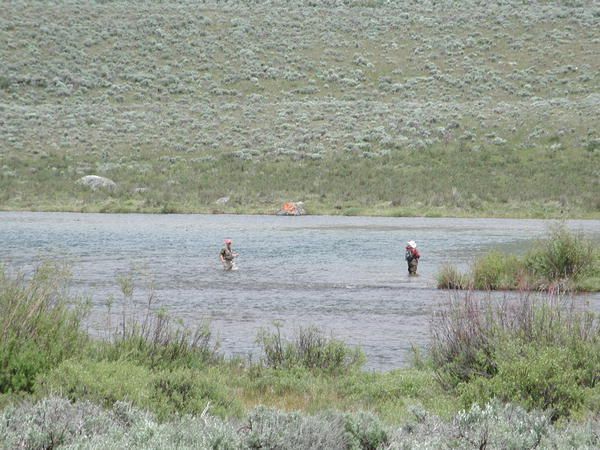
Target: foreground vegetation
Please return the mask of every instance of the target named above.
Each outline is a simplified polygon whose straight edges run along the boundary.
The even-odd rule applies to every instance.
[[[488,252],[474,261],[470,272],[466,274],[451,265],[445,265],[437,276],[438,287],[445,289],[513,290],[589,291],[600,291],[600,248],[593,242],[568,230],[563,224],[557,224],[550,231],[547,237],[539,241],[522,257],[497,251]]]
[[[4,5],[0,30],[0,116],[0,209],[124,212],[275,212],[283,201],[303,200],[309,213],[455,216],[600,217],[599,157],[600,65],[596,52],[600,14],[593,0],[528,2],[513,0],[491,3],[472,0],[458,2],[351,0],[339,2],[232,1],[222,2],[62,2],[47,4],[18,1]],[[115,180],[117,189],[93,191],[75,183],[78,178],[94,173]],[[230,197],[227,203],[215,204],[220,197]]]
[[[86,401],[72,403],[62,398],[50,397],[34,403],[27,403],[0,411],[0,436],[4,436],[3,448],[11,449],[66,448],[89,449],[118,448],[141,449],[258,449],[263,448],[288,450],[305,449],[397,449],[486,448],[490,449],[519,448],[595,449],[600,444],[598,422],[572,423],[563,427],[554,426],[545,414],[525,412],[522,408],[492,402],[483,409],[476,406],[457,415],[453,421],[444,421],[417,408],[403,427],[389,427],[369,413],[320,413],[314,416],[283,412],[263,407],[257,408],[239,421],[232,422],[208,415],[175,417],[166,422],[159,422],[153,415],[122,402],[116,402],[108,411]]]
[[[454,298],[433,318],[431,346],[425,358],[416,358],[414,367],[377,374],[361,370],[365,354],[314,328],[299,328],[290,336],[278,328],[263,330],[256,339],[263,353],[255,361],[225,358],[218,352],[206,323],[193,330],[184,328],[163,310],[155,310],[150,299],[144,310],[131,303],[133,285],[127,277],[118,279],[123,293],[122,303],[114,305],[120,316],[106,341],[93,340],[80,330],[86,311],[84,303],[67,295],[67,273],[53,265],[43,265],[30,277],[0,275],[0,366],[0,442],[3,448],[172,448],[469,448],[473,447],[502,448],[510,441],[514,448],[596,448],[600,443],[600,317],[558,296],[544,295],[509,301],[495,301],[470,295]]]

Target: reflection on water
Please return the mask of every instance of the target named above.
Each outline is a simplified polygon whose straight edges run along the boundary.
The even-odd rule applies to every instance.
[[[137,273],[135,299],[141,303],[148,294],[148,282],[153,281],[157,297],[155,303],[192,324],[209,317],[226,353],[245,355],[256,351],[254,340],[259,328],[280,320],[290,332],[298,325],[316,324],[349,343],[362,345],[368,356],[368,366],[375,369],[388,369],[407,363],[411,345],[427,345],[429,320],[433,311],[448,298],[448,293],[436,290],[434,277],[443,263],[450,262],[465,270],[474,257],[494,247],[523,254],[532,240],[544,235],[551,222],[535,220],[332,217],[220,216],[196,215],[112,215],[56,213],[0,213],[0,260],[9,266],[29,269],[41,258],[60,258],[72,265],[74,290],[90,294],[94,306],[89,324],[91,332],[101,334],[105,325],[105,302],[110,295],[119,296],[116,274],[133,270]],[[234,249],[240,253],[237,272],[223,272],[217,256],[225,237],[233,238]],[[415,239],[422,254],[418,277],[409,278],[403,257],[405,241]],[[595,239],[600,239],[600,221],[571,221],[567,225]],[[585,296],[595,305],[600,304],[600,295]]]

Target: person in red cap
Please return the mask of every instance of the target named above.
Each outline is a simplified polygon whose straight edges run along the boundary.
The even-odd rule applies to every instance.
[[[225,242],[225,247],[221,251],[219,256],[225,270],[228,271],[235,269],[234,258],[239,255],[232,250],[232,239],[225,239],[224,244]]]
[[[409,275],[417,275],[417,268],[420,256],[421,256],[417,248],[417,244],[413,239],[407,242],[405,257],[408,264],[408,269]]]

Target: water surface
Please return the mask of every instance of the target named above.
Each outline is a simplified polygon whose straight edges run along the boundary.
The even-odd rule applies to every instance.
[[[279,320],[290,333],[299,325],[317,325],[349,343],[361,345],[367,352],[369,369],[389,369],[408,364],[411,346],[427,346],[431,313],[447,300],[449,293],[435,289],[435,275],[442,264],[450,262],[465,270],[474,257],[492,248],[519,253],[524,253],[533,240],[545,235],[551,222],[539,220],[485,219],[446,219],[306,216],[300,217],[206,215],[140,215],[0,212],[0,261],[11,268],[29,270],[42,258],[59,258],[72,266],[74,290],[88,294],[93,304],[89,325],[91,333],[103,335],[107,326],[105,302],[111,295],[118,299],[122,296],[116,280],[117,275],[134,271],[135,277],[134,299],[141,304],[147,298],[150,281],[155,286],[155,306],[162,306],[191,325],[208,317],[225,353],[258,356],[254,340],[259,329]],[[240,253],[237,272],[223,272],[217,255],[225,238],[234,239],[234,249]],[[403,257],[405,241],[415,239],[422,254],[418,277],[409,277]],[[568,221],[567,226],[600,241],[600,221]],[[582,296],[596,308],[600,303],[600,294]]]

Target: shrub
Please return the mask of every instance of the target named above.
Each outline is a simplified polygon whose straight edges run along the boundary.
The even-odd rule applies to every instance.
[[[310,416],[294,412],[290,413],[259,407],[250,413],[242,427],[212,416],[206,411],[197,416],[178,416],[165,423],[158,422],[154,416],[127,403],[117,402],[110,409],[105,410],[87,402],[72,403],[62,398],[50,397],[34,403],[26,402],[7,408],[0,412],[0,447],[9,449],[72,448],[83,449],[114,448],[143,449],[185,448],[212,449],[268,448],[289,449],[327,448],[332,450],[390,448],[406,449],[461,448],[582,448],[591,449],[600,447],[599,422],[597,418],[583,422],[566,422],[558,426],[552,424],[547,414],[535,411],[529,412],[518,406],[494,401],[482,406],[476,405],[455,415],[452,421],[442,420],[417,407],[413,408],[413,418],[396,430],[383,426],[378,419],[367,413],[346,414],[338,413],[326,413]]]
[[[65,359],[81,352],[87,344],[87,338],[80,330],[80,324],[86,312],[85,305],[81,302],[68,296],[66,289],[68,274],[65,268],[54,264],[44,264],[37,268],[32,277],[28,281],[23,274],[10,278],[0,267],[0,332],[2,336],[0,340],[0,393],[31,390],[36,376],[51,369]]]
[[[127,401],[140,408],[147,409],[162,420],[177,414],[200,414],[207,406],[216,415],[241,416],[242,406],[235,396],[222,383],[222,374],[217,370],[196,370],[183,368],[172,370],[167,369],[154,372],[146,367],[123,361],[110,362],[78,361],[67,361],[56,369],[38,379],[36,386],[36,394],[43,396],[57,393],[73,401],[86,399],[110,408],[119,401]]]
[[[26,450],[60,448],[94,449],[103,448],[153,449],[178,448],[217,449],[240,449],[240,440],[232,425],[210,415],[205,412],[201,415],[176,417],[165,423],[158,422],[154,416],[127,403],[117,402],[110,409],[106,410],[87,402],[72,403],[62,398],[50,397],[33,404],[28,402],[15,407],[6,408],[0,415],[0,448],[18,448]]]
[[[593,244],[579,235],[574,234],[563,225],[558,225],[552,229],[549,238],[537,242],[535,246],[525,257],[525,266],[535,276],[549,282],[562,279],[575,279],[590,270],[594,267],[598,257],[594,252]]]
[[[348,436],[344,429],[344,421],[342,415],[318,416],[305,416],[297,412],[286,413],[261,406],[251,412],[247,420],[247,424],[244,428],[246,432],[243,442],[244,447],[252,449],[269,448],[287,449],[310,448],[326,448],[337,449],[348,448]]]
[[[475,403],[484,404],[495,398],[507,402],[518,403],[529,409],[548,410],[552,419],[567,416],[582,406],[585,396],[585,388],[582,382],[582,369],[573,366],[574,361],[569,350],[552,347],[541,349],[534,345],[529,345],[524,348],[502,351],[502,357],[498,359],[497,374],[490,378],[479,377],[460,387],[462,400],[466,406]]]
[[[440,289],[468,289],[471,284],[467,275],[463,274],[454,266],[449,264],[444,264],[437,276],[437,287]]]
[[[261,347],[264,354],[262,362],[266,367],[280,368],[304,367],[310,369],[318,369],[330,372],[346,372],[360,368],[365,362],[364,352],[358,348],[351,348],[341,341],[334,338],[325,336],[323,332],[316,327],[298,328],[293,340],[286,340],[282,337],[280,326],[276,324],[276,330],[270,333],[266,330],[262,329],[257,338],[258,343]]]
[[[432,324],[433,337],[431,351],[431,357],[439,379],[443,386],[454,387],[460,386],[465,402],[483,402],[494,397],[518,402],[530,408],[553,409],[553,418],[569,414],[582,403],[584,390],[596,386],[600,380],[600,317],[594,313],[576,310],[575,305],[547,295],[494,302],[490,299],[477,299],[468,293],[461,301],[453,300],[447,309],[436,316]]]
[[[163,370],[155,374],[150,382],[151,388],[150,404],[154,412],[161,418],[165,418],[179,414],[187,414],[198,415],[207,408],[214,414],[220,416],[242,416],[242,406],[235,393],[225,386],[222,379],[223,375],[218,369],[196,370],[183,368],[175,370]]]
[[[595,276],[583,277],[577,280],[574,285],[574,289],[579,292],[600,292],[600,275],[593,275]]]
[[[498,401],[493,401],[482,406],[476,404],[469,408],[458,413],[450,423],[417,408],[413,410],[414,418],[395,431],[391,438],[394,448],[422,448],[426,449],[441,448],[487,448],[492,449],[575,448],[596,449],[600,443],[600,436],[597,431],[599,423],[597,419],[586,422],[571,422],[557,426],[552,424],[548,415],[538,411],[528,412],[518,405],[504,404]]]
[[[114,425],[113,420],[98,406],[86,401],[71,404],[68,400],[58,397],[47,397],[34,404],[26,402],[18,406],[9,406],[0,413],[0,447],[7,449],[50,449],[69,444],[81,438],[107,433]]]
[[[111,343],[97,343],[98,357],[110,360],[120,360],[124,359],[137,362],[152,368],[159,367],[200,367],[210,362],[214,362],[221,359],[210,341],[211,335],[210,328],[205,323],[193,331],[180,325],[173,325],[170,316],[163,312],[159,312],[144,324],[130,324],[125,335],[116,335]]]
[[[492,251],[477,259],[472,268],[473,278],[473,284],[476,289],[490,290],[501,289],[512,289],[517,287],[518,274],[522,271],[522,265],[516,256],[506,254],[496,251]]]
[[[38,396],[44,396],[58,394],[73,401],[80,400],[88,400],[106,407],[111,407],[115,402],[125,400],[141,405],[148,397],[150,389],[151,372],[148,368],[126,361],[102,362],[68,360],[46,374],[40,375],[35,383],[35,391]]]
[[[456,386],[460,382],[467,381],[478,375],[493,375],[496,369],[493,352],[494,348],[494,332],[495,325],[490,308],[490,303],[475,299],[471,291],[461,298],[451,297],[449,305],[434,316],[431,327],[432,339],[430,355],[439,377],[439,381],[446,387]]]
[[[389,442],[389,432],[380,421],[377,417],[369,413],[359,412],[358,413],[345,415],[345,427],[346,433],[350,436],[348,448],[352,448],[368,450],[374,450],[385,447]]]
[[[507,289],[521,289],[526,290],[535,289],[555,291],[565,290],[600,291],[600,252],[592,242],[571,232],[563,225],[557,225],[551,231],[547,239],[538,241],[530,251],[522,258],[497,251],[490,252],[477,259],[472,266],[470,275],[472,283],[467,282],[468,276],[460,274],[453,266],[443,266],[437,277],[438,281],[438,288],[449,288],[464,289],[472,287],[484,290]]]
[[[287,449],[310,448],[351,449],[374,450],[378,448],[382,448],[389,443],[389,431],[376,416],[369,413],[361,412],[349,414],[329,412],[311,416],[303,415],[297,412],[286,413],[261,406],[252,411],[248,419],[247,434],[244,444],[249,448],[272,448]]]
[[[471,444],[475,448],[497,447],[520,448],[534,448],[538,446],[543,438],[548,432],[549,422],[546,416],[538,413],[528,414],[523,409],[509,405],[504,405],[497,402],[491,402],[482,407],[475,405],[468,410],[459,412],[456,416],[453,423],[460,441]]]

